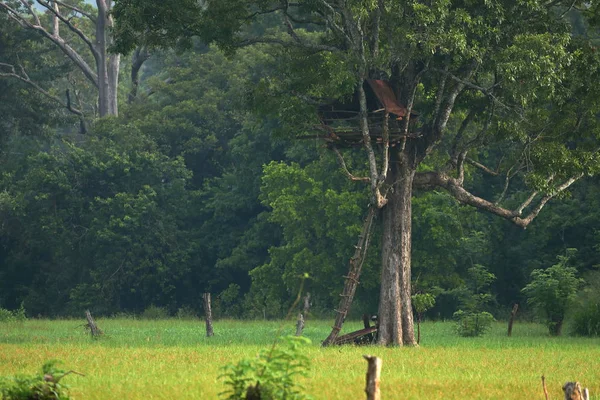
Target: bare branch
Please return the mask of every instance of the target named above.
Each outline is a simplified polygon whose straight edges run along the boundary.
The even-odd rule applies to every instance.
[[[338,52],[342,49],[332,46],[308,43],[306,42],[299,43],[294,41],[285,40],[273,37],[255,37],[253,38],[248,38],[239,42],[234,46],[239,47],[243,47],[261,43],[268,44],[277,44],[287,48],[293,47],[300,48],[317,52],[329,51],[330,52]]]
[[[470,164],[492,176],[498,176],[500,172],[491,169],[488,167],[470,158],[467,158],[466,161]]]
[[[585,174],[581,173],[567,180],[552,191],[541,198],[539,202],[526,217],[522,217],[521,213],[533,200],[537,194],[531,196],[515,210],[509,210],[477,196],[466,190],[457,179],[451,177],[444,173],[436,172],[425,172],[415,174],[414,186],[418,188],[429,189],[436,187],[441,187],[445,189],[456,199],[462,203],[487,211],[504,218],[525,229],[537,216],[548,202],[557,195],[567,189]]]
[[[52,2],[69,9],[86,17],[92,21],[95,24],[97,20],[96,17],[79,8],[61,1],[57,0],[51,0]]]
[[[83,113],[79,110],[72,108],[70,104],[63,101],[58,97],[52,94],[40,86],[35,82],[30,79],[23,66],[19,64],[20,72],[21,73],[17,73],[14,65],[5,63],[0,63],[0,67],[6,68],[10,72],[0,72],[0,77],[9,77],[17,79],[25,83],[34,88],[48,98],[56,102],[67,109],[74,114],[83,117]]]
[[[59,11],[56,3],[52,3],[49,1],[37,0],[37,3],[46,8],[54,15],[54,24],[56,32],[58,34],[58,21],[55,20],[58,19],[62,22],[73,32],[83,40],[88,46],[94,55],[94,57],[98,57],[97,51],[93,44],[91,39],[88,37],[68,19],[63,16]],[[57,34],[54,37],[58,38],[61,37]]]
[[[342,155],[335,145],[330,145],[329,147],[333,150],[337,157],[339,163],[342,169],[342,170],[348,178],[352,181],[356,181],[369,182],[371,178],[365,177],[357,177],[352,174],[348,169],[344,159]]]

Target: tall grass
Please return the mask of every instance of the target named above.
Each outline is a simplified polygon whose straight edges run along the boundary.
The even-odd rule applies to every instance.
[[[322,348],[318,344],[328,335],[331,321],[309,321],[304,332],[314,343],[305,351],[313,364],[309,376],[303,383],[316,399],[359,399],[364,397],[364,374],[367,366],[361,355],[369,353],[383,358],[381,392],[385,399],[462,399],[466,398],[504,399],[543,398],[540,376],[545,373],[552,400],[561,398],[561,386],[565,381],[579,380],[590,388],[593,399],[600,391],[600,368],[596,365],[600,355],[600,339],[563,337],[549,338],[545,326],[534,324],[515,324],[512,338],[506,337],[506,326],[497,322],[486,336],[479,338],[462,338],[455,335],[453,323],[429,322],[423,324],[421,346],[417,348],[344,347]],[[36,320],[0,324],[0,376],[35,372],[48,359],[60,359],[69,368],[85,373],[86,377],[66,377],[75,399],[216,399],[224,387],[219,378],[221,366],[244,357],[252,356],[271,344],[280,327],[281,322],[263,321],[250,322],[229,320],[215,321],[215,337],[206,338],[202,321],[166,320],[99,319],[98,324],[106,334],[99,340],[91,340],[82,326],[83,321],[67,320],[54,321]],[[282,334],[292,334],[295,329],[293,322],[286,322]],[[352,322],[345,325],[345,331],[362,328],[360,322]]]

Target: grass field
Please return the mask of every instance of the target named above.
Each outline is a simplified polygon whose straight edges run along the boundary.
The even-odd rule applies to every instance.
[[[549,338],[543,325],[516,323],[512,338],[506,337],[505,325],[498,323],[484,338],[459,338],[453,331],[453,323],[430,322],[423,325],[421,346],[416,348],[342,347],[322,349],[320,343],[328,334],[331,321],[308,321],[304,334],[314,342],[305,352],[313,364],[309,376],[303,383],[309,393],[316,399],[364,399],[364,378],[366,363],[362,358],[362,354],[374,354],[383,359],[381,388],[383,399],[544,399],[540,379],[541,374],[546,374],[550,399],[562,399],[561,385],[566,381],[578,380],[590,388],[592,398],[600,398],[600,340],[569,337]],[[281,322],[215,321],[215,337],[205,338],[202,321],[101,319],[97,323],[106,333],[100,340],[91,340],[82,327],[83,320],[32,320],[15,323],[0,323],[0,376],[35,373],[48,359],[60,359],[65,367],[84,373],[86,377],[70,376],[65,378],[74,399],[216,399],[224,387],[219,378],[221,366],[255,354],[272,343],[281,326]],[[293,334],[294,322],[286,322],[281,334]],[[361,323],[346,323],[345,331],[361,328]]]

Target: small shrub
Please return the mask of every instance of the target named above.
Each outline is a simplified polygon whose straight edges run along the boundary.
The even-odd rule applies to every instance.
[[[2,308],[0,308],[0,322],[11,322],[15,320],[13,313],[9,310]]]
[[[167,319],[169,316],[168,312],[164,307],[160,307],[153,305],[152,305],[147,308],[144,311],[141,315],[142,320],[143,319],[156,320],[163,319]]]
[[[580,291],[571,309],[572,310],[571,329],[571,334],[579,336],[600,336],[600,293],[597,289],[600,282],[600,273],[596,272],[586,276],[587,287]]]
[[[197,315],[196,313],[191,307],[187,306],[183,306],[178,309],[176,313],[176,317],[179,319],[184,320],[190,320],[197,319]]]
[[[23,321],[27,320],[26,313],[22,302],[18,310],[11,311],[0,307],[0,322],[8,322]]]
[[[560,336],[567,308],[575,298],[579,288],[584,281],[576,277],[577,271],[574,267],[567,266],[576,249],[568,249],[567,256],[558,256],[558,263],[544,270],[538,269],[532,271],[531,275],[532,281],[521,291],[527,295],[528,304],[532,305],[537,315],[545,319],[549,332],[553,336]]]
[[[73,371],[66,372],[58,368],[57,369],[58,361],[55,360],[46,362],[43,366],[40,374],[28,376],[18,376],[10,378],[0,378],[0,392],[2,400],[66,400],[70,398],[68,394],[68,386],[59,382],[67,375]]]
[[[277,400],[281,399],[298,400],[307,400],[312,398],[303,393],[304,388],[295,382],[296,376],[306,376],[310,365],[308,358],[302,354],[301,349],[303,345],[310,344],[310,340],[304,337],[287,336],[283,338],[284,345],[280,347],[275,347],[267,351],[261,351],[257,358],[240,360],[237,364],[230,364],[223,367],[224,373],[220,378],[225,380],[225,385],[229,388],[219,395],[228,400],[238,400],[248,398],[247,395],[252,394],[258,398],[265,400]]]
[[[494,317],[489,312],[467,312],[460,310],[454,313],[454,319],[457,321],[456,330],[459,335],[465,337],[475,337],[484,335],[490,328],[493,321],[495,321]]]
[[[489,312],[482,311],[487,304],[494,299],[489,292],[489,286],[496,278],[494,274],[490,273],[484,266],[477,264],[468,269],[468,274],[467,285],[457,290],[460,300],[461,308],[453,314],[453,318],[457,321],[456,330],[459,335],[465,337],[472,337],[481,336],[485,334],[495,319]]]

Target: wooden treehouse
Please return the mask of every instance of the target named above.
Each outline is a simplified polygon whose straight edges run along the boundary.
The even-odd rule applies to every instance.
[[[389,82],[382,80],[369,79],[365,81],[364,87],[367,103],[367,118],[370,135],[374,143],[382,143],[385,126],[386,114],[388,118],[388,130],[390,147],[393,147],[408,137],[418,137],[418,132],[412,131],[418,119],[418,112],[411,111],[409,123],[411,129],[407,129],[403,123],[408,113],[407,108],[399,103]],[[316,125],[316,129],[323,133],[315,135],[328,143],[335,144],[345,147],[361,146],[363,142],[363,136],[360,125],[360,108],[358,91],[356,91],[351,99],[345,102],[339,101],[319,107],[320,124]]]

